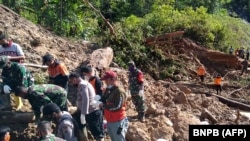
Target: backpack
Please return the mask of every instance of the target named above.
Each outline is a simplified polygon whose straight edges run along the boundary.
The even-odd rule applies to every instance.
[[[67,120],[71,121],[73,123],[74,127],[74,134],[78,141],[83,141],[83,139],[84,139],[79,127],[79,126],[76,120],[74,119],[72,118],[74,117],[65,116],[67,117],[63,117],[58,124],[59,125],[62,121]]]

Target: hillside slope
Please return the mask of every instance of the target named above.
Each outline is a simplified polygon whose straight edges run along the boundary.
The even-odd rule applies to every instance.
[[[30,63],[41,64],[41,56],[47,53],[51,53],[55,55],[58,59],[64,62],[70,70],[74,69],[78,66],[80,62],[84,61],[87,57],[86,53],[87,47],[83,44],[79,42],[70,41],[56,35],[52,33],[40,26],[32,23],[26,20],[15,13],[4,6],[0,4],[0,26],[1,24],[0,31],[7,31],[9,38],[15,42],[19,43],[23,50],[27,59],[24,61]],[[37,43],[41,43],[36,46],[31,46]]]

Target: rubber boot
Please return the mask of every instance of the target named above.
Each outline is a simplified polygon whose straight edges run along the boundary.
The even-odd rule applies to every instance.
[[[82,131],[82,135],[83,141],[90,141],[88,140],[88,136],[87,127],[86,126],[84,127],[83,127]]]
[[[16,108],[17,111],[21,109],[23,105],[23,103],[21,97],[15,96],[14,95],[14,100]]]
[[[139,119],[141,122],[145,122],[145,112],[141,112],[137,115],[139,115]]]

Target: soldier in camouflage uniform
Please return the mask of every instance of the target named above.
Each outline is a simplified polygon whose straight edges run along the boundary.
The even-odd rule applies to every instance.
[[[0,59],[0,68],[2,68],[2,81],[3,92],[6,94],[10,94],[12,90],[14,90],[19,86],[29,87],[29,86],[33,85],[34,81],[34,80],[29,71],[22,65],[16,62],[10,62],[8,58],[5,56],[1,56]],[[10,102],[9,97],[9,95],[6,95],[6,96],[8,100],[6,100]],[[19,108],[21,108],[20,106]]]
[[[28,99],[31,105],[37,119],[41,118],[40,117],[41,111],[43,106],[49,103],[53,103],[57,104],[60,108],[61,110],[66,111],[67,111],[67,93],[65,89],[59,86],[52,84],[44,84],[42,85],[35,85],[29,88],[22,87],[22,86],[17,88],[15,93],[16,95],[25,99]]]
[[[145,118],[145,112],[146,108],[145,104],[144,89],[144,81],[143,74],[140,70],[136,68],[135,63],[132,61],[131,61],[128,63],[129,67],[129,87],[130,93],[132,97],[132,100],[136,108],[136,110],[138,113],[138,119],[142,122],[144,122]]]

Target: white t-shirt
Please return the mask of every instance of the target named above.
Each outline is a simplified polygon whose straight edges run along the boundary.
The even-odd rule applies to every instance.
[[[0,56],[4,56],[2,55],[9,56],[24,56],[24,53],[21,47],[17,44],[12,42],[10,47],[7,47],[5,48],[0,45]]]

